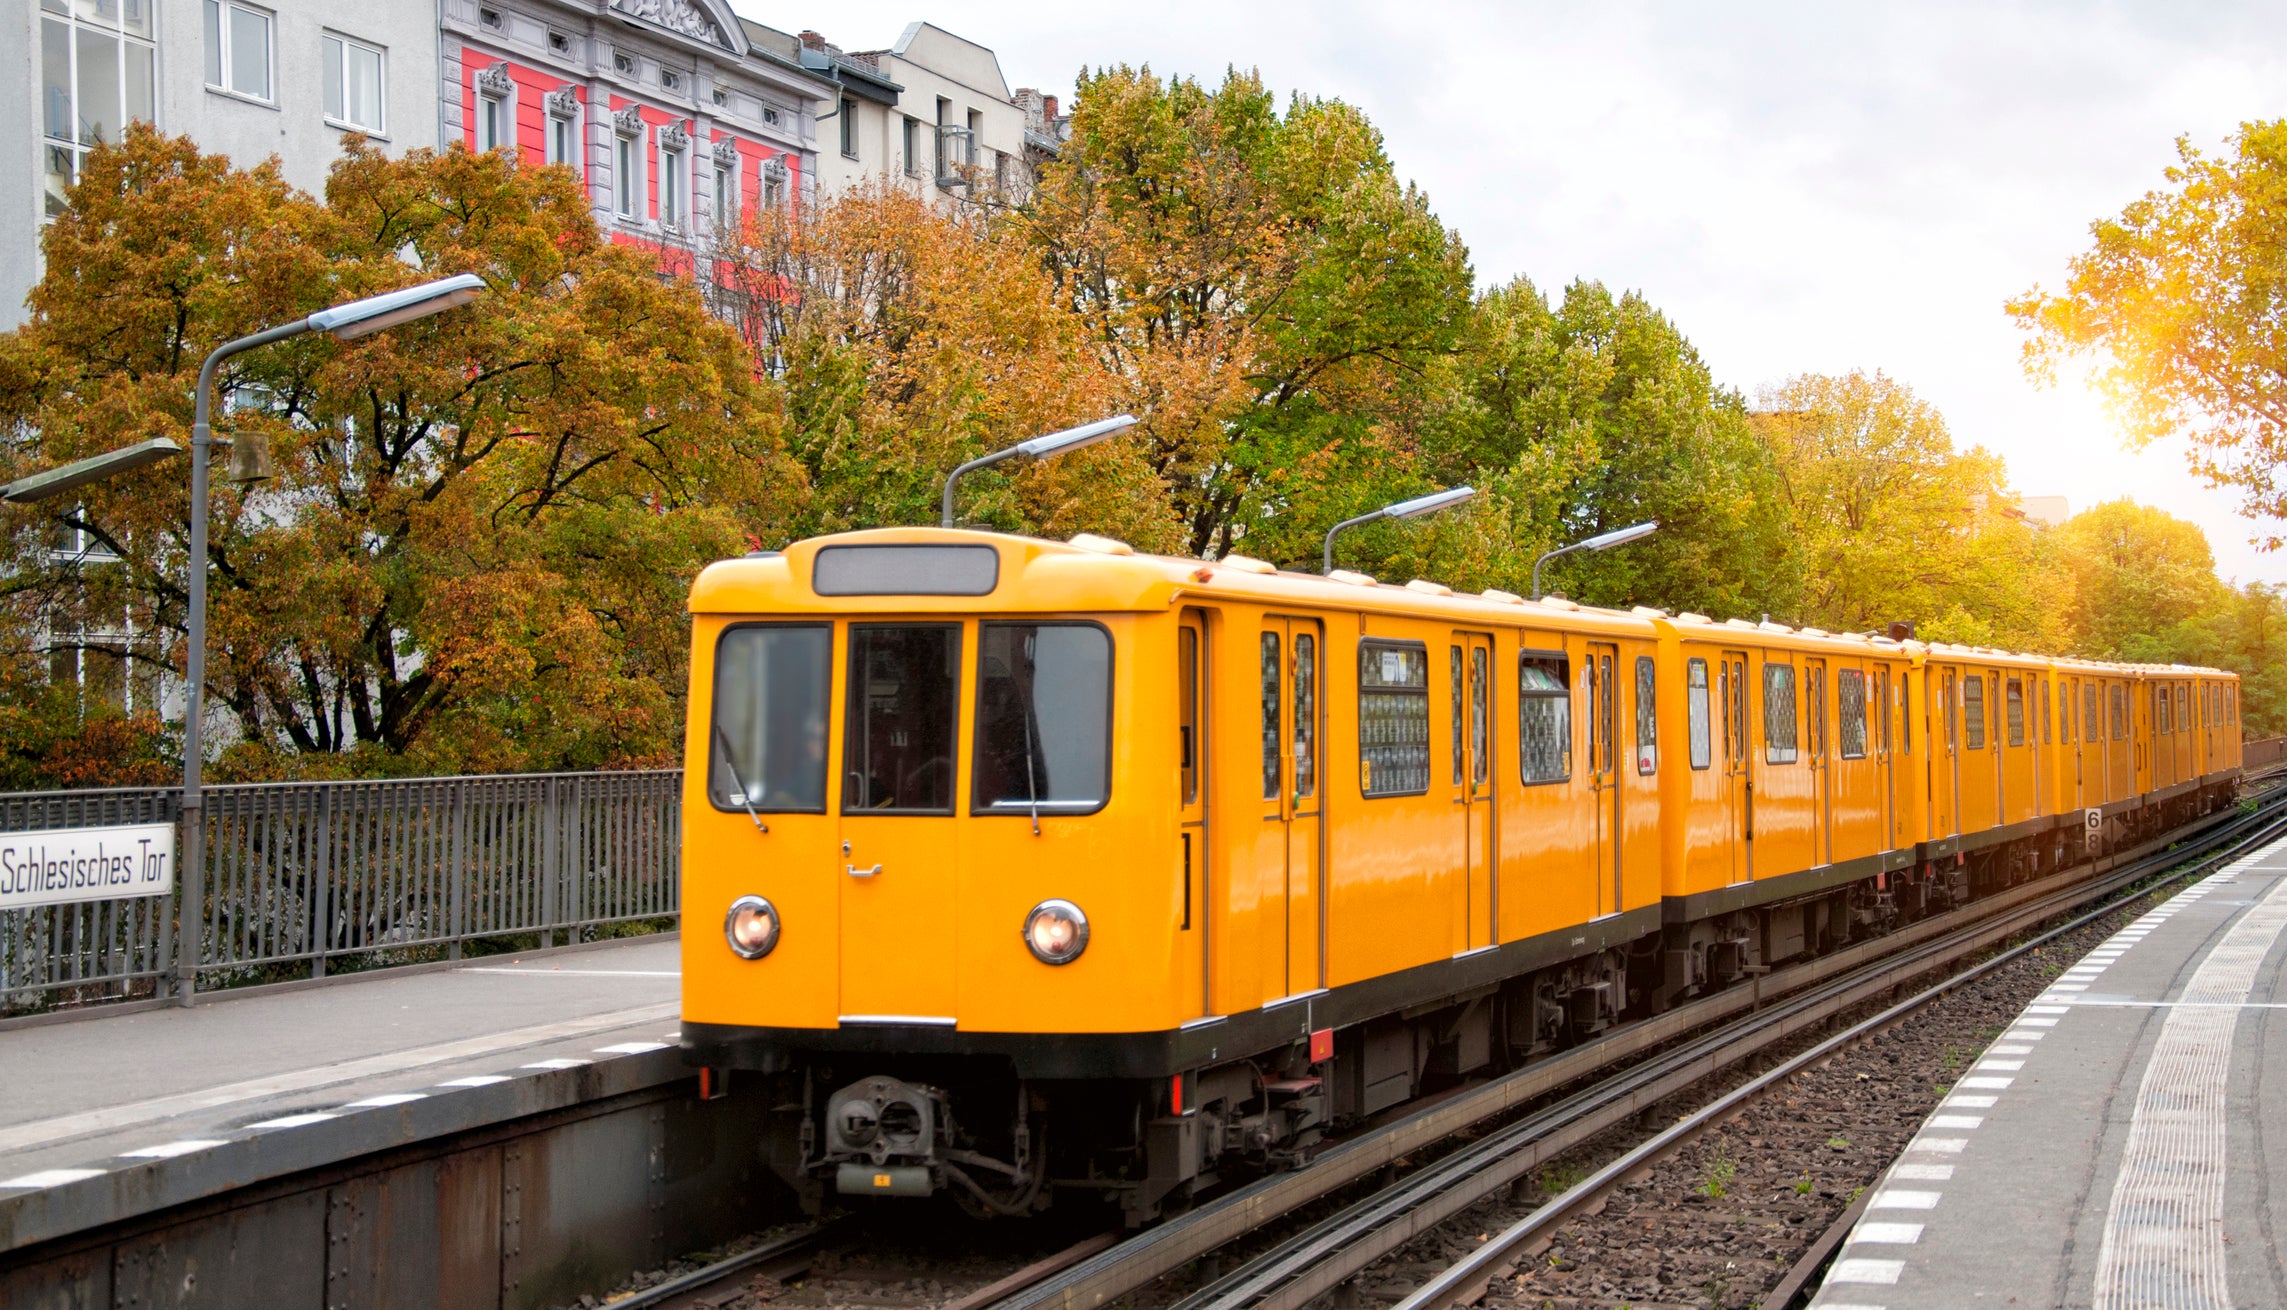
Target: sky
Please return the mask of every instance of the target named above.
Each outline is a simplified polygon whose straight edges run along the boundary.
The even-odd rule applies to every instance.
[[[1466,240],[1481,288],[1523,275],[1553,295],[1576,278],[1641,292],[1687,333],[1722,382],[1748,395],[1797,373],[1880,369],[1938,407],[1960,446],[1982,445],[2003,456],[2021,495],[2065,495],[2074,511],[2125,495],[2201,524],[2228,579],[2287,583],[2287,552],[2258,553],[2234,493],[2205,488],[2172,442],[2129,451],[2101,401],[2077,376],[2037,388],[2020,366],[2023,338],[2002,305],[2036,285],[2057,288],[2094,222],[2162,184],[2179,136],[2220,151],[2242,121],[2287,115],[2287,6],[2204,4],[1519,4],[1444,2],[1280,4],[1158,0],[1143,4],[993,4],[967,0],[732,0],[747,16],[790,32],[812,27],[844,49],[886,48],[916,18],[995,48],[1008,83],[1068,96],[1081,67],[1123,62],[1205,78],[1252,66],[1277,90],[1340,98],[1361,107],[1383,133],[1396,168]]]

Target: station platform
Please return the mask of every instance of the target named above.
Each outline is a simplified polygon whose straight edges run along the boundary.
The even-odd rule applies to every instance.
[[[514,956],[483,957],[450,967],[376,971],[304,985],[204,993],[193,1006],[83,1015],[0,1030],[0,1253],[334,1162],[691,1076],[675,1047],[680,988],[678,940],[662,935]]]
[[[1873,1193],[1812,1304],[1822,1310],[1918,1310],[1983,1305],[2027,1307],[2222,1307],[2287,1305],[2280,1232],[2287,1195],[2287,990],[2279,985],[2287,944],[2287,843],[2282,841],[2186,889],[2116,934],[2055,980],[1969,1065]]]

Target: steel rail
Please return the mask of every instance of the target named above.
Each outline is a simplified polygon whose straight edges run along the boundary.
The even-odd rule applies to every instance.
[[[1786,996],[2034,902],[2043,903],[2035,919],[2055,913],[2047,904],[2061,893],[2087,895],[2092,882],[2148,877],[2150,860],[2187,841],[2199,840],[2245,817],[2226,811],[2186,825],[2127,851],[2095,859],[1884,935],[1714,993],[1424,1107],[1418,1104],[1323,1151],[1307,1168],[1255,1180],[1186,1214],[1174,1217],[999,1304],[1002,1310],[1091,1310],[1179,1268],[1287,1213],[1341,1189],[1457,1132],[1514,1110],[1615,1064]]]
[[[813,1225],[766,1241],[753,1248],[608,1302],[616,1310],[656,1310],[683,1296],[706,1292],[745,1274],[750,1269],[775,1260],[805,1256],[822,1246],[830,1234],[839,1230],[838,1225]]]
[[[1805,1050],[1694,1111],[1611,1162],[1484,1243],[1410,1294],[1393,1310],[1442,1310],[1467,1300],[1539,1236],[1587,1208],[1614,1187],[1715,1124],[1730,1117],[1760,1095],[1850,1045],[1893,1024],[1958,987],[2170,885],[2211,871],[2245,851],[2257,850],[2287,834],[2287,798],[2281,798],[2211,835],[2203,853],[2173,852],[2148,858],[2165,876],[2147,884],[2132,870],[2108,880],[2109,888],[2083,888],[2077,902],[2103,897],[2124,885],[2141,883],[2125,894],[1952,975]]]

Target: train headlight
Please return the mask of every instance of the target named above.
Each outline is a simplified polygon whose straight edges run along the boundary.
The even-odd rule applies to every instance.
[[[780,935],[781,922],[775,907],[761,896],[745,895],[733,901],[726,915],[724,930],[729,947],[742,958],[751,960],[763,958],[776,946]]]
[[[1085,914],[1073,903],[1060,899],[1049,899],[1035,906],[1027,915],[1023,931],[1025,943],[1036,958],[1049,965],[1064,965],[1079,957],[1089,941],[1089,925]]]

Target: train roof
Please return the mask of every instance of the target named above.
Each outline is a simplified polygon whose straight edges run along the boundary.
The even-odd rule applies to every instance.
[[[1734,640],[1762,647],[1903,658],[1966,659],[2018,665],[2083,667],[2144,674],[2162,670],[2181,676],[2232,676],[2213,669],[2108,663],[1849,633],[1640,607],[1626,611],[1583,605],[1555,595],[1537,601],[1496,589],[1467,594],[1425,579],[1393,584],[1345,569],[1324,576],[1287,571],[1241,554],[1206,560],[1138,552],[1123,542],[1083,533],[1066,542],[968,529],[886,528],[827,535],[709,565],[692,585],[687,608],[694,614],[833,614],[878,612],[889,602],[906,613],[1163,611],[1190,597],[1291,604],[1369,614],[1552,627],[1609,635],[1664,636],[1695,642]],[[926,564],[965,552],[983,567],[979,547],[993,551],[992,568],[957,591],[929,579]],[[849,548],[850,569],[822,595],[817,574],[821,554]]]

